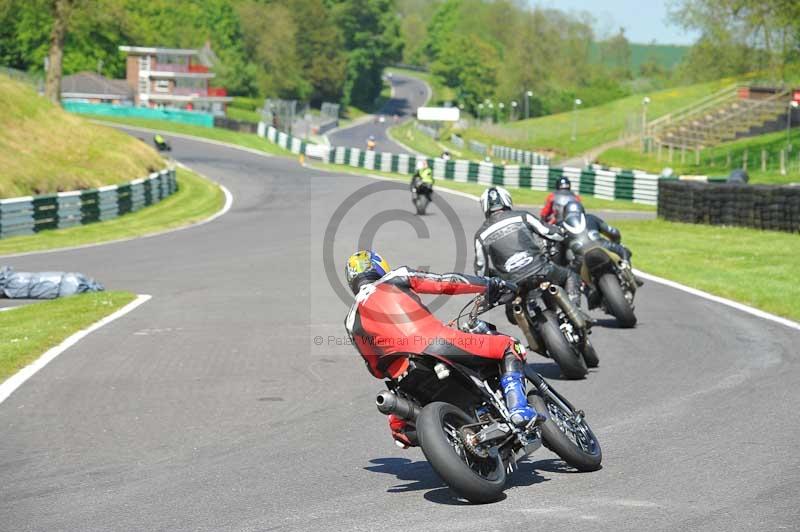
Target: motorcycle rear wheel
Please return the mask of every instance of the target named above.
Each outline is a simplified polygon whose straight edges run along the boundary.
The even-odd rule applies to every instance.
[[[554,314],[549,310],[544,312],[545,321],[539,325],[539,330],[548,353],[550,356],[559,366],[563,375],[569,379],[582,379],[587,375],[588,371],[586,363],[583,358],[565,337],[558,324],[558,320]]]
[[[591,343],[588,338],[585,340],[585,344],[582,351],[584,360],[588,368],[594,368],[598,367],[599,363],[599,357],[594,347]]]
[[[575,413],[564,409],[557,403],[550,398],[545,399],[531,392],[528,396],[528,403],[537,411],[547,414],[548,419],[541,427],[543,444],[570,465],[583,472],[600,470],[602,459],[602,452],[598,440],[584,419],[575,424],[574,419]]]
[[[426,197],[421,194],[415,201],[416,211],[418,215],[423,215],[426,213],[426,209],[428,204],[428,201]]]
[[[598,281],[598,287],[604,298],[610,313],[615,316],[620,326],[624,328],[631,328],[636,325],[637,319],[631,306],[623,293],[619,280],[613,273],[604,273]]]
[[[487,503],[497,501],[502,495],[506,480],[505,466],[499,458],[478,459],[468,451],[459,433],[459,428],[464,425],[474,423],[473,419],[456,406],[443,402],[433,402],[423,408],[417,419],[417,430],[420,446],[426,458],[436,473],[455,493],[473,503]]]

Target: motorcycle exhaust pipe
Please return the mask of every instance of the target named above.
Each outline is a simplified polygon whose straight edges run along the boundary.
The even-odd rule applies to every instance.
[[[527,341],[530,348],[534,351],[539,353],[543,353],[542,349],[531,332],[529,323],[522,306],[522,302],[521,298],[516,298],[512,304],[512,311],[516,322],[518,326],[522,331]]]
[[[388,390],[384,390],[377,395],[376,400],[377,409],[383,414],[388,415],[393,414],[409,421],[415,421],[420,412],[420,407],[404,398],[398,396]]]
[[[575,306],[569,299],[563,287],[551,284],[547,290],[559,307],[573,324],[580,329],[586,329],[586,323],[582,316],[579,314]]]

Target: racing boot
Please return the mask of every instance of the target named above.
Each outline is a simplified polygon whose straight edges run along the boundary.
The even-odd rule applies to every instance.
[[[544,415],[537,413],[535,409],[528,404],[523,369],[523,361],[514,353],[505,353],[503,360],[503,371],[500,382],[507,407],[513,424],[518,427],[536,426],[547,420]]]

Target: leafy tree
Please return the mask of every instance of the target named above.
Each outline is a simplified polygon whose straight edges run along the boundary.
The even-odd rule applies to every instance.
[[[291,12],[298,30],[295,39],[297,55],[305,78],[313,88],[310,96],[312,104],[319,104],[324,101],[337,102],[341,100],[345,75],[346,57],[342,50],[342,35],[332,19],[328,7],[320,0],[292,0],[291,5]]]
[[[438,54],[438,59],[432,66],[433,73],[441,78],[447,85],[458,89],[460,102],[469,110],[474,113],[478,108],[478,104],[487,99],[492,99],[495,94],[497,83],[497,67],[499,63],[499,56],[496,49],[481,39],[458,34],[454,34],[442,44]]]
[[[347,62],[343,102],[365,108],[369,108],[380,94],[382,87],[382,72],[384,68],[402,57],[403,44],[400,33],[399,21],[392,0],[333,0],[333,15],[344,38],[344,46],[347,51]]]

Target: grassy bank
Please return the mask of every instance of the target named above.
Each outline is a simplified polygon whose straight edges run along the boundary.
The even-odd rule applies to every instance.
[[[415,126],[415,120],[410,120],[389,129],[391,137],[415,151],[433,157],[437,157],[441,155],[444,150],[448,150],[454,158],[473,160],[484,160],[485,156],[472,151],[467,148],[460,148],[449,142],[449,134],[445,133],[446,139],[436,140],[418,130]],[[501,161],[493,157],[492,161],[499,163]]]
[[[633,263],[641,270],[792,319],[800,321],[800,286],[797,281],[798,236],[793,234],[733,227],[719,227],[668,222],[661,220],[636,221],[632,220],[620,220],[613,223],[621,229],[625,242],[634,252]]]
[[[700,154],[700,164],[695,164],[695,152],[687,151],[685,155],[685,162],[681,164],[680,151],[673,152],[673,162],[668,161],[668,152],[662,149],[660,162],[657,153],[642,153],[640,149],[632,148],[613,148],[602,153],[598,159],[601,164],[626,168],[634,168],[659,173],[665,167],[669,166],[678,174],[722,176],[728,175],[732,168],[743,168],[747,161],[747,170],[753,184],[774,184],[800,182],[800,129],[792,130],[788,139],[785,131],[736,140],[705,149]],[[786,149],[788,144],[793,146],[785,160],[787,175],[780,174],[780,151]],[[766,152],[765,170],[761,169],[761,152]]]
[[[164,134],[175,133],[199,137],[258,150],[273,155],[286,155],[291,153],[254,134],[238,132],[220,128],[212,128],[164,121],[125,117],[114,117],[87,115],[88,117],[99,121],[145,128],[156,130]],[[142,132],[139,137],[149,143],[152,139],[152,135]]]
[[[125,292],[102,292],[83,294],[33,304],[0,313],[0,383],[33,361],[46,351],[76,332],[85,328],[127,304],[136,298],[133,294]]]
[[[656,207],[620,200],[605,200],[582,195],[583,203],[588,210],[604,210],[650,212],[654,212]],[[347,165],[325,164],[314,161],[309,165],[315,168],[326,171],[337,171],[360,175],[375,175],[405,182],[410,182],[410,176],[395,174],[352,167]],[[526,189],[516,189],[510,188],[515,204],[521,205],[541,207],[549,192]],[[463,183],[440,179],[435,182],[435,188],[445,188],[479,196],[487,187],[484,185],[472,183]]]
[[[160,202],[133,213],[108,221],[64,229],[45,231],[32,235],[13,237],[0,240],[0,255],[60,248],[109,241],[146,235],[202,221],[220,210],[224,203],[224,194],[218,185],[190,171],[181,168],[177,169],[178,191]]]
[[[641,118],[643,94],[637,94],[601,105],[577,110],[577,133],[575,142],[571,140],[574,117],[572,111],[504,124],[484,125],[467,129],[464,133],[464,137],[491,144],[497,144],[538,151],[552,151],[565,156],[579,155],[594,147],[619,139],[628,118]],[[725,79],[712,82],[672,88],[647,94],[651,99],[648,109],[648,120],[653,119],[688,105],[733,83],[734,79]]]
[[[0,75],[0,154],[0,198],[12,197],[88,188],[129,181],[146,175],[154,170],[163,168],[166,164],[151,147],[125,134],[92,124],[80,117],[65,112],[37,94],[30,86]]]

